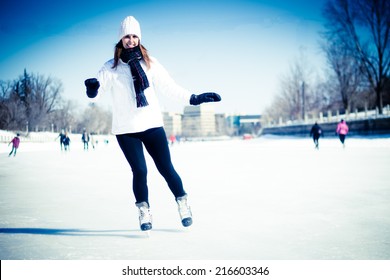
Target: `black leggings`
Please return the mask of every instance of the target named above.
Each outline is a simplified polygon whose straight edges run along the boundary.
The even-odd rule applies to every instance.
[[[136,203],[147,202],[149,205],[148,197],[147,174],[147,168],[143,148],[143,144],[152,158],[159,172],[163,176],[175,198],[183,196],[186,194],[183,188],[183,185],[181,179],[173,167],[167,140],[163,127],[154,128],[138,133],[116,135],[118,143],[131,167],[133,174],[133,191],[136,199]]]
[[[343,134],[339,134],[339,138],[342,144],[344,144],[344,142],[346,137],[347,136]]]
[[[317,135],[313,135],[313,140],[314,144],[318,147],[319,143],[319,137],[321,136]]]

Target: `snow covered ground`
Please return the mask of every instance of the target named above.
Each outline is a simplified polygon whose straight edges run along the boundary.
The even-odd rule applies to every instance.
[[[316,151],[310,138],[279,138],[267,137],[245,141],[241,140],[181,143],[171,147],[173,162],[184,183],[194,215],[194,225],[188,230],[181,226],[174,199],[149,158],[149,189],[154,228],[149,238],[139,230],[138,217],[131,188],[131,171],[114,138],[109,144],[99,143],[95,150],[83,151],[81,143],[74,141],[69,153],[61,152],[58,143],[22,143],[15,158],[7,156],[11,148],[0,142],[0,259],[122,260],[142,260],[146,259],[167,260],[247,260],[251,259],[282,260],[381,260],[390,260],[390,138],[347,138],[345,150],[336,138],[320,139],[320,149]]]

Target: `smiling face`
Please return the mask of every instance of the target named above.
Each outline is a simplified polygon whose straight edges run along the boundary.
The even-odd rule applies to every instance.
[[[124,36],[122,39],[122,43],[124,48],[126,49],[133,48],[139,45],[140,39],[139,41],[139,37],[133,34],[131,34]]]

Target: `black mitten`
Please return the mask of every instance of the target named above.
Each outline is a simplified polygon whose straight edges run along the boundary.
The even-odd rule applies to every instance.
[[[192,94],[190,100],[190,104],[193,105],[198,105],[202,103],[209,102],[217,102],[221,101],[221,96],[216,93],[212,92],[206,92],[208,93],[203,93],[198,95]]]
[[[85,81],[84,83],[87,89],[86,91],[87,95],[89,98],[93,98],[97,96],[98,90],[100,86],[100,85],[99,81],[95,78],[90,78],[86,80]]]

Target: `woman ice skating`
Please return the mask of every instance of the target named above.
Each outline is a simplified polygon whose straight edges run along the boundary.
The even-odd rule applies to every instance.
[[[9,154],[10,157],[13,153],[13,155],[16,156],[17,149],[19,148],[20,142],[20,137],[19,139],[20,134],[18,132],[17,135],[10,141],[8,145],[10,145],[12,142],[12,148],[10,153]]]
[[[313,141],[316,149],[319,149],[319,139],[321,135],[323,135],[322,129],[321,128],[318,124],[316,121],[315,123],[312,127],[309,135],[313,137]]]
[[[89,144],[90,138],[89,134],[85,129],[82,135],[82,139],[84,150],[88,150],[89,148]]]
[[[182,225],[186,227],[192,225],[192,216],[190,208],[187,202],[187,194],[183,187],[182,180],[172,165],[170,153],[166,136],[163,126],[163,121],[157,98],[157,94],[163,93],[194,105],[198,105],[205,102],[216,102],[222,100],[218,94],[211,92],[196,95],[176,84],[164,68],[155,58],[150,56],[147,50],[141,43],[141,30],[138,21],[132,16],[128,16],[121,23],[118,41],[115,47],[114,58],[105,63],[98,73],[97,78],[90,78],[85,81],[88,97],[94,98],[104,93],[108,93],[112,96],[113,112],[112,132],[116,137],[120,147],[132,170],[133,176],[133,190],[137,206],[139,210],[139,220],[141,230],[146,231],[152,229],[152,218],[148,196],[147,175],[147,168],[144,155],[143,146],[153,159],[158,170],[166,181],[177,202]]]
[[[60,143],[61,151],[63,150],[63,145],[65,137],[65,133],[64,130],[62,130],[55,140],[59,139],[58,138],[60,139]]]
[[[340,122],[337,126],[336,132],[339,136],[340,141],[343,145],[344,148],[345,146],[345,139],[347,134],[349,130],[349,128],[345,121],[342,118]]]
[[[65,151],[69,151],[70,149],[70,139],[67,132],[64,134],[63,141],[64,149]]]

